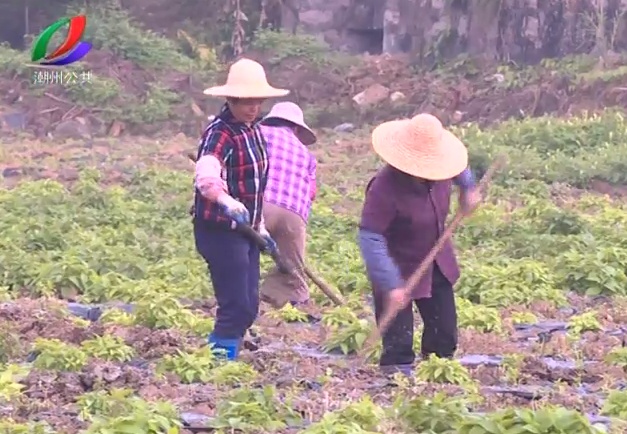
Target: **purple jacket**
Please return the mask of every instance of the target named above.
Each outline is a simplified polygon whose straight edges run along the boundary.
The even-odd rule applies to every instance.
[[[360,225],[360,231],[369,234],[379,234],[384,238],[388,253],[397,268],[399,276],[388,278],[386,283],[374,278],[373,272],[369,271],[375,287],[379,284],[387,287],[381,289],[388,290],[400,285],[410,277],[427,255],[445,229],[446,220],[450,210],[450,199],[453,180],[439,181],[435,182],[418,180],[389,166],[384,166],[368,184]],[[433,268],[435,263],[452,285],[459,279],[460,273],[452,241],[448,240],[435,261],[413,291],[414,298],[427,298],[431,296]],[[474,186],[474,180],[460,179],[454,180],[465,187]],[[463,175],[469,177],[468,172]]]

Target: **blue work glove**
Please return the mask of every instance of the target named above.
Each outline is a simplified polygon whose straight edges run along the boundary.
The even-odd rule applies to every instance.
[[[276,243],[267,230],[263,226],[259,229],[259,233],[266,243],[266,247],[261,251],[271,254],[271,255],[277,252],[277,245]]]
[[[224,194],[219,197],[217,202],[221,205],[226,215],[237,223],[240,224],[250,224],[250,215],[248,210],[243,204],[227,194]]]

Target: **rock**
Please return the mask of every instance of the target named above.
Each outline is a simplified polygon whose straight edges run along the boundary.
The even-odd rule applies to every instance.
[[[460,111],[455,111],[452,116],[450,120],[454,123],[458,123],[462,121],[465,113]]]
[[[487,78],[486,81],[495,81],[499,83],[503,83],[505,81],[505,77],[504,75],[500,73],[496,73]]]
[[[389,97],[391,102],[398,102],[403,101],[406,99],[406,95],[403,93],[399,91],[395,91]]]
[[[354,130],[355,128],[354,124],[350,123],[342,123],[334,128],[333,130],[336,132],[350,132]]]
[[[78,170],[71,168],[63,168],[65,169],[60,169],[58,173],[58,178],[62,181],[69,182],[73,182],[79,179],[79,174]]]
[[[82,122],[78,120],[67,120],[59,123],[54,129],[52,133],[52,137],[59,139],[82,139],[91,137],[90,129],[86,122]]]
[[[121,377],[123,373],[121,367],[117,366],[112,363],[93,363],[93,374],[96,379],[103,380],[107,383],[111,383],[117,380]]]
[[[377,83],[372,85],[365,90],[354,96],[353,100],[358,106],[362,107],[366,107],[375,105],[387,99],[390,94],[390,90],[386,87],[382,85]]]
[[[111,125],[108,132],[109,136],[113,137],[117,137],[121,134],[125,127],[124,123],[121,122],[117,120],[114,120]]]
[[[299,15],[300,21],[302,25],[310,30],[318,31],[318,32],[322,30],[326,27],[333,22],[334,14],[334,10],[324,9],[319,9],[317,10],[301,11]]]
[[[11,113],[0,115],[0,128],[7,130],[25,130],[27,122],[27,117],[25,113],[21,112],[15,112]]]
[[[10,167],[3,170],[2,175],[4,178],[8,178],[17,177],[21,176],[23,173],[22,169],[17,167]]]

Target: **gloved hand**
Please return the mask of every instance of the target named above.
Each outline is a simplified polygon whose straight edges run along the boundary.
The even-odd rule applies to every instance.
[[[246,207],[240,202],[224,192],[218,199],[217,202],[221,205],[224,210],[225,214],[239,224],[250,224],[250,215]]]
[[[267,253],[271,254],[275,253],[277,250],[277,245],[276,243],[269,233],[266,228],[262,225],[259,230],[259,233],[261,236],[266,242],[266,247],[262,250]]]
[[[462,212],[466,215],[470,215],[475,210],[482,200],[482,196],[481,191],[477,188],[473,188],[468,190],[464,190],[460,192],[460,203]]]

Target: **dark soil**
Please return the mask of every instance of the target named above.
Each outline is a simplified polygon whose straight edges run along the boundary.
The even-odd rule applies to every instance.
[[[213,416],[217,404],[228,391],[210,384],[181,384],[174,374],[159,378],[154,375],[154,363],[174,349],[191,350],[205,344],[203,339],[192,338],[177,330],[150,330],[145,328],[92,324],[77,332],[76,320],[62,310],[51,300],[18,299],[15,303],[1,305],[0,319],[15,332],[37,328],[46,337],[55,337],[76,345],[87,336],[106,332],[120,336],[137,351],[137,359],[148,363],[114,363],[93,359],[80,371],[75,373],[34,370],[23,380],[25,399],[0,411],[3,417],[12,417],[18,420],[46,420],[62,432],[74,433],[85,426],[77,417],[76,398],[86,392],[103,389],[130,388],[146,399],[153,400],[161,399],[170,400],[180,406],[181,410]],[[486,400],[476,411],[492,410],[510,405],[527,406],[537,399],[595,414],[606,390],[622,385],[626,379],[623,370],[606,364],[603,357],[612,349],[620,345],[620,339],[603,332],[586,334],[583,358],[587,363],[582,367],[549,368],[542,358],[552,353],[560,360],[575,360],[577,356],[571,345],[557,335],[542,348],[533,342],[534,337],[507,327],[504,333],[483,333],[461,330],[459,357],[469,354],[521,355],[518,384],[506,384],[502,367],[487,365],[471,366],[468,371],[481,385]],[[340,407],[348,399],[358,398],[365,393],[372,395],[379,404],[389,404],[395,389],[373,364],[364,362],[354,356],[326,355],[319,349],[327,333],[319,324],[289,324],[263,315],[256,326],[258,351],[243,350],[242,359],[252,364],[261,374],[258,384],[275,384],[279,390],[298,390],[294,406],[305,415],[317,420],[324,412]],[[419,383],[410,387],[416,395],[439,390],[464,394],[464,390],[456,386]],[[577,296],[573,303],[582,307],[595,305],[611,319],[623,308],[607,303],[599,304]],[[554,310],[537,313],[543,322],[565,319]],[[26,350],[38,335],[34,333],[23,333],[19,344]],[[11,356],[12,362],[24,362],[24,350]],[[605,321],[605,330],[617,330],[621,324]],[[512,387],[519,392],[498,392],[499,388]],[[505,322],[512,309],[502,311]],[[321,382],[330,372],[334,375],[325,382]],[[317,317],[323,312],[313,309]]]

